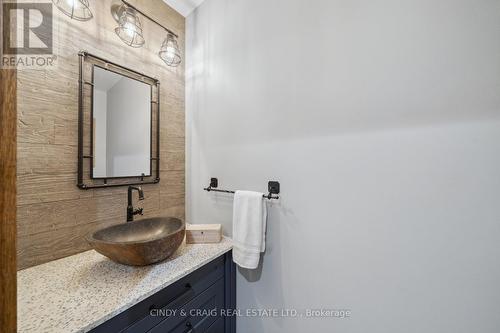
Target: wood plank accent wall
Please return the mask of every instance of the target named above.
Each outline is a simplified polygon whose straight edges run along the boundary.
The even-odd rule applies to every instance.
[[[1,70],[0,71],[0,332],[11,333],[16,332],[16,218],[16,70]]]
[[[13,69],[0,69],[0,332],[13,333],[17,332],[17,277],[16,270],[17,266],[16,253],[16,163],[17,98],[16,94],[17,88],[17,72]],[[2,31],[0,36],[1,40],[0,45],[10,40],[7,31],[0,28]],[[0,0],[0,23],[3,24],[4,15],[2,3]],[[0,47],[0,58],[3,58],[3,47]]]
[[[84,50],[109,60],[159,79],[161,84],[161,176],[160,184],[144,186],[145,200],[135,205],[144,207],[145,217],[156,216],[160,214],[185,218],[184,198],[185,194],[184,103],[185,82],[184,77],[184,62],[177,68],[166,67],[157,54],[165,34],[164,29],[141,17],[146,43],[144,47],[137,49],[126,46],[116,35],[114,30],[117,25],[110,13],[110,7],[116,0],[90,1],[94,19],[84,22],[71,20],[54,7],[55,49],[57,56],[57,68],[40,71],[24,70],[18,72],[18,168],[17,172],[18,190],[18,234],[18,270],[81,252],[90,249],[83,237],[88,233],[108,225],[125,222],[126,216],[126,187],[109,189],[81,190],[76,187],[77,175],[78,65],[78,51]],[[131,2],[156,20],[168,27],[179,35],[179,45],[184,59],[185,31],[185,19],[160,0],[136,0]]]

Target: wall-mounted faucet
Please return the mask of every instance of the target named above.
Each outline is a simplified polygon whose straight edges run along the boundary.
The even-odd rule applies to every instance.
[[[134,210],[132,199],[132,192],[133,190],[137,190],[139,195],[139,200],[144,200],[144,196],[143,191],[141,187],[129,186],[128,189],[128,194],[127,215],[127,222],[133,221],[134,217],[134,215],[138,214],[143,215],[143,208],[135,209]]]

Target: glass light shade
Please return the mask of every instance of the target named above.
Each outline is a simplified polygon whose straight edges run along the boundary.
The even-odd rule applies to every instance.
[[[119,26],[115,30],[116,33],[121,40],[126,44],[132,47],[136,47],[137,48],[143,46],[145,42],[143,35],[142,25],[141,24],[140,19],[135,10],[131,8],[125,7],[123,11],[119,20]]]
[[[52,0],[56,7],[72,19],[80,21],[87,21],[93,18],[93,15],[90,9],[88,0]]]
[[[159,52],[159,57],[169,66],[173,67],[177,67],[181,62],[181,57],[179,47],[174,35],[169,33],[167,37],[163,42],[161,48]]]

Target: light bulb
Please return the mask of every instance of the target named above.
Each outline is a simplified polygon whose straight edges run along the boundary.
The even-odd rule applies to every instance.
[[[123,7],[121,16],[119,20],[119,27],[115,28],[115,32],[118,36],[124,42],[128,45],[132,47],[140,47],[145,43],[144,39],[142,35],[142,29],[139,17],[138,17],[136,12],[133,8]]]
[[[123,27],[124,31],[126,32],[129,37],[133,37],[136,31],[136,27],[132,24],[130,23],[126,23]]]
[[[60,10],[66,15],[75,20],[82,21],[87,21],[93,18],[93,15],[90,9],[89,4],[89,0],[52,0],[56,7]]]
[[[159,56],[168,66],[175,67],[179,65],[181,61],[180,53],[179,50],[178,45],[173,34],[169,33],[163,42],[159,52]]]
[[[67,4],[75,9],[78,9],[79,5],[79,2],[76,0],[66,0]]]
[[[176,53],[176,49],[174,47],[170,46],[169,45],[166,49],[166,57],[171,58],[171,59],[174,58]]]

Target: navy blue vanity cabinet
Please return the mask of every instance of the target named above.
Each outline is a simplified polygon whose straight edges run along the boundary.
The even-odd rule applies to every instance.
[[[232,253],[228,252],[160,291],[92,330],[91,333],[111,333],[115,332],[136,333],[236,333],[236,318],[232,316],[223,316],[222,310],[234,310],[236,301],[235,288],[235,266],[232,260]]]

